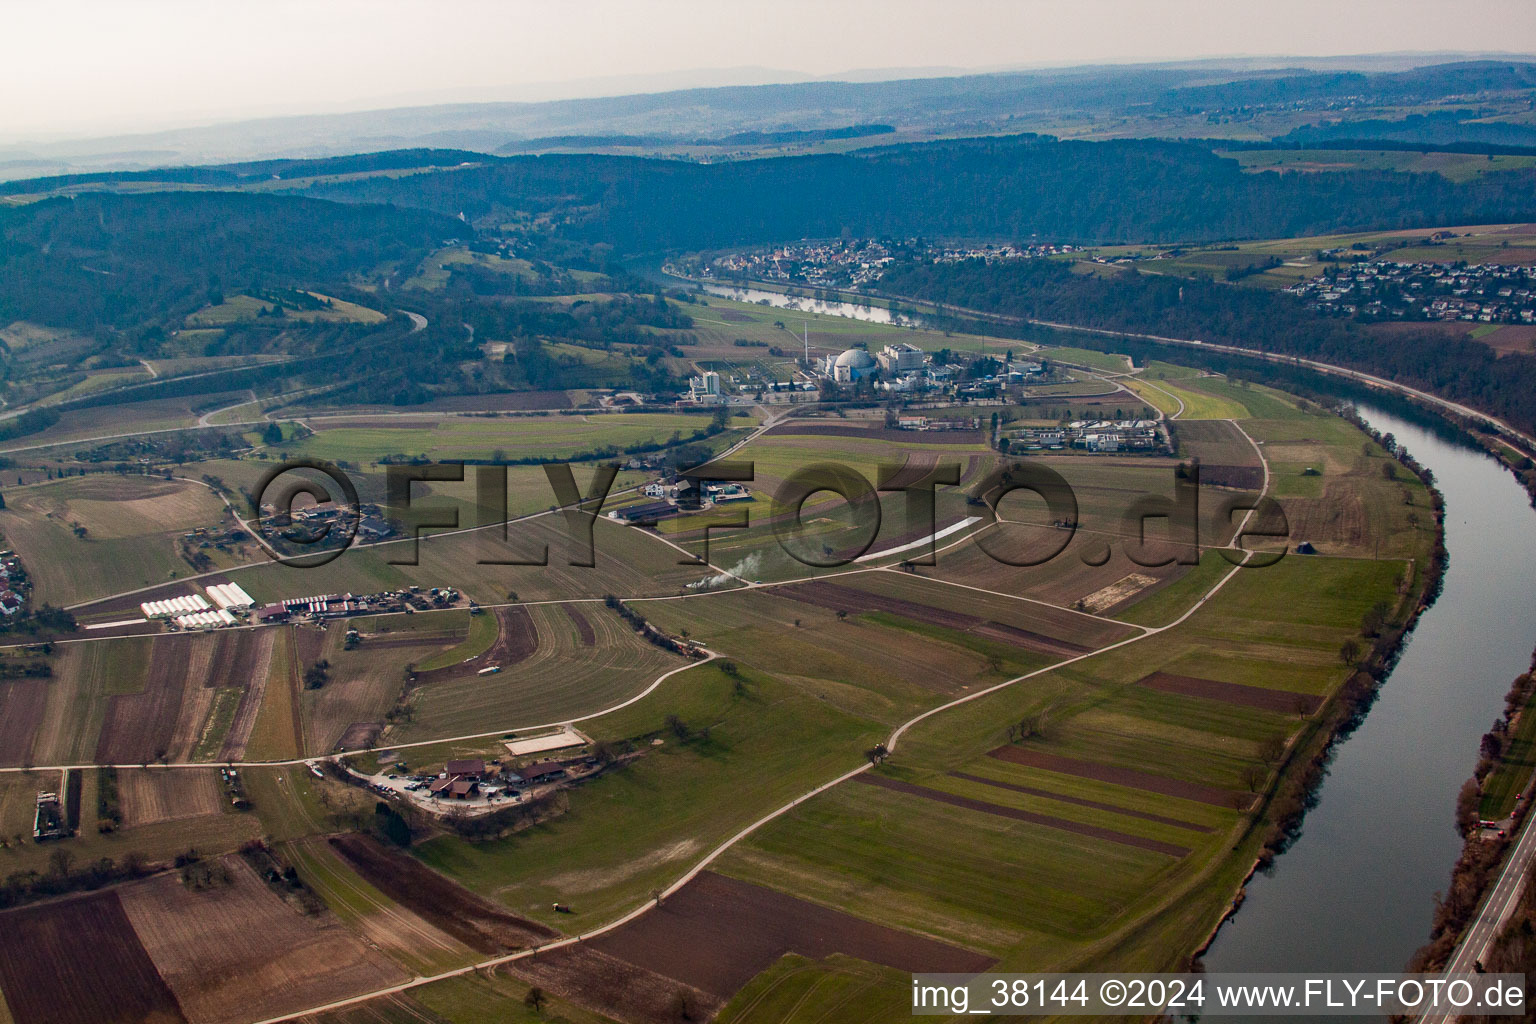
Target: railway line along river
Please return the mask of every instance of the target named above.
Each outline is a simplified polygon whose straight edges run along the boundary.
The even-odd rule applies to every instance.
[[[1339,744],[1301,835],[1268,871],[1252,878],[1241,910],[1223,927],[1204,958],[1208,971],[1399,971],[1428,936],[1435,894],[1446,887],[1461,845],[1453,821],[1456,792],[1473,771],[1482,735],[1499,715],[1509,683],[1528,668],[1536,634],[1536,515],[1519,483],[1488,456],[1392,412],[1361,406],[1360,413],[1376,429],[1390,433],[1433,474],[1445,500],[1448,565],[1440,598],[1424,613],[1361,726]]]

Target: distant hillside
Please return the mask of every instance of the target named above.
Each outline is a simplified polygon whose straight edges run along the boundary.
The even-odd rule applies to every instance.
[[[868,150],[860,155],[824,155],[707,164],[626,157],[559,155],[513,158],[444,173],[362,179],[312,186],[305,193],[329,199],[414,206],[494,222],[514,213],[548,217],[566,237],[612,244],[623,252],[710,248],[812,237],[914,235],[1019,239],[1034,235],[1063,241],[1190,241],[1317,234],[1333,231],[1536,219],[1536,171],[1489,173],[1473,184],[1456,184],[1436,175],[1365,171],[1295,175],[1253,175],[1198,145],[1140,140],[1089,143],[1026,136]]]
[[[0,209],[0,325],[21,319],[88,330],[175,319],[207,303],[211,294],[251,286],[311,286],[375,268],[388,261],[419,258],[442,239],[467,236],[469,229],[457,220],[424,211],[355,204],[341,204],[297,197],[199,191],[133,195],[89,194]]]
[[[141,183],[188,184],[227,187],[273,180],[288,180],[320,175],[332,175],[426,167],[448,167],[483,159],[483,154],[459,150],[413,149],[306,160],[284,159],[208,166],[178,167],[138,171],[101,172],[55,175],[0,182],[0,195],[24,195],[44,191],[117,183]]]
[[[723,153],[734,147],[836,141],[837,135],[783,135],[844,130],[849,125],[888,124],[907,141],[989,133],[1071,129],[1078,137],[1187,137],[1216,134],[1248,139],[1284,134],[1298,125],[1392,117],[1404,106],[1466,101],[1500,115],[1527,111],[1536,85],[1536,64],[1523,60],[1458,60],[1430,63],[1435,57],[1363,56],[1322,60],[1282,58],[1215,60],[1168,64],[1092,66],[879,81],[826,81],[706,88],[545,102],[460,103],[337,114],[275,118],[129,136],[0,148],[0,177],[37,174],[61,163],[83,170],[124,169],[425,148],[459,149],[480,152],[527,152],[541,141],[560,140],[555,147],[672,146],[681,142]]]
[[[1278,142],[1301,146],[1347,140],[1359,142],[1387,141],[1408,144],[1426,144],[1447,147],[1457,145],[1519,147],[1536,147],[1536,123],[1520,123],[1484,120],[1480,109],[1437,111],[1431,114],[1413,114],[1399,120],[1376,119],[1333,122],[1297,128],[1278,138]]]

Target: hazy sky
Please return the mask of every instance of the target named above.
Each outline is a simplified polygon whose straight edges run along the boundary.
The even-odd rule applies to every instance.
[[[633,83],[531,89],[536,83],[750,67],[821,77],[860,68],[997,67],[1029,64],[1275,54],[1321,55],[1426,50],[1536,52],[1536,0],[989,0],[711,0],[243,0],[0,0],[0,20],[8,44],[0,52],[0,139],[133,131],[268,114],[320,112],[467,99],[520,99],[633,90]]]

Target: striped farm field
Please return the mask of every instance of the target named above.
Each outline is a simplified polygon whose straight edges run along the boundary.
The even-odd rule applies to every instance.
[[[645,689],[662,673],[686,663],[638,637],[628,624],[599,603],[581,605],[580,613],[594,634],[595,643],[584,643],[579,628],[562,606],[538,605],[508,609],[521,612],[534,633],[532,652],[516,662],[498,665],[500,672],[418,683],[411,691],[412,720],[389,731],[388,741],[400,742],[554,722],[586,715],[621,701]]]

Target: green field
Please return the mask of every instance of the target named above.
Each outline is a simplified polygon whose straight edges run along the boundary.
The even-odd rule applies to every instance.
[[[188,325],[194,327],[221,327],[238,323],[261,322],[263,313],[271,311],[276,304],[271,300],[240,294],[227,297],[221,304],[206,307],[186,318]],[[375,324],[383,322],[387,317],[379,311],[342,300],[309,292],[317,300],[328,303],[325,307],[316,309],[286,308],[283,319],[290,319],[302,323],[352,323]]]
[[[675,435],[685,437],[709,426],[709,417],[673,413],[597,414],[480,418],[450,416],[395,426],[388,419],[376,418],[368,425],[327,425],[305,441],[284,445],[284,450],[295,456],[368,464],[390,455],[421,456],[437,462],[464,459],[530,459],[555,461],[610,446],[622,449],[631,445],[665,443]],[[732,420],[732,427],[747,427],[755,423],[749,416]]]
[[[765,1024],[794,1020],[835,1020],[849,1024],[880,1024],[910,1013],[909,975],[838,954],[818,962],[791,953],[746,985],[715,1018],[723,1024]]]
[[[1039,351],[1034,354],[1040,358],[1052,359],[1067,363],[1082,365],[1095,369],[1113,372],[1125,372],[1130,368],[1128,357],[1091,349],[1061,346],[1053,346]]]
[[[929,351],[944,348],[960,351],[1002,354],[1010,350],[1020,353],[1035,346],[1019,340],[957,334],[858,320],[853,318],[744,302],[712,294],[701,297],[698,303],[679,306],[694,319],[693,345],[738,360],[771,359],[765,348],[735,346],[737,338],[780,347],[791,361],[802,349],[807,336],[813,358],[830,353],[836,353],[861,342],[875,352],[887,344],[904,342]]]
[[[1159,382],[1157,388],[1144,391],[1138,386],[1137,391],[1149,399],[1158,399],[1161,408],[1168,409],[1165,393],[1170,394],[1183,403],[1182,411],[1171,414],[1182,420],[1233,419],[1248,418],[1249,412],[1245,405],[1231,397],[1215,393],[1216,389],[1205,387],[1206,377],[1175,384],[1167,381]]]
[[[467,634],[461,643],[415,665],[418,671],[424,671],[445,668],[475,657],[489,649],[495,641],[498,634],[497,621],[494,615],[484,614],[469,617],[467,612],[463,614],[467,621]],[[412,624],[420,623],[424,628],[439,628],[441,620],[460,617],[455,613],[451,613],[402,620]]]
[[[1337,149],[1309,150],[1256,150],[1221,152],[1223,156],[1237,159],[1246,171],[1279,171],[1302,173],[1356,169],[1438,174],[1452,181],[1465,182],[1484,174],[1520,169],[1536,165],[1536,157],[1516,155],[1461,153],[1417,152],[1403,150]]]
[[[500,673],[425,684],[412,691],[410,720],[389,730],[387,742],[403,742],[532,726],[588,715],[641,692],[663,673],[687,663],[638,638],[630,627],[597,601],[573,606],[593,628],[594,646],[583,646],[571,618],[562,607],[548,605],[527,608],[538,637],[536,650],[527,659],[503,667]],[[488,613],[472,619],[471,638],[482,620],[489,620],[494,631],[495,616]],[[418,669],[428,667],[430,660],[419,663]]]
[[[1483,819],[1500,820],[1513,811],[1517,795],[1525,790],[1536,767],[1536,714],[1530,713],[1529,705],[1522,714],[1503,754],[1495,768],[1483,781],[1480,815]]]
[[[37,600],[68,605],[122,591],[159,584],[194,571],[175,549],[177,535],[197,527],[217,527],[226,516],[223,504],[217,496],[200,484],[143,477],[101,474],[8,490],[6,508],[0,512],[0,529],[34,578]]]

